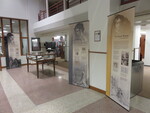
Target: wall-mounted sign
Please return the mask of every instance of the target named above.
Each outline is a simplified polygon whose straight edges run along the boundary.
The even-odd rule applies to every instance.
[[[101,41],[101,32],[102,31],[98,30],[94,32],[94,41],[97,42]]]
[[[85,87],[89,87],[89,83],[88,68],[88,53],[89,37],[89,22],[85,21],[87,22],[80,22],[73,24],[70,25],[71,35],[71,40],[72,40],[70,44],[70,57],[69,55],[70,60],[69,60],[71,64],[69,65],[71,66],[69,72],[70,70],[69,77],[69,83],[79,86]]]
[[[139,0],[121,0],[121,5],[122,5],[133,2],[137,1]]]

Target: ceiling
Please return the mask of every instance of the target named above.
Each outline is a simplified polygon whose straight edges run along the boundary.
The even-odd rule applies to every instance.
[[[135,25],[140,25],[141,26],[141,30],[146,31],[144,30],[149,30],[150,28],[150,18],[146,18],[144,19],[140,19],[142,20],[135,21]]]

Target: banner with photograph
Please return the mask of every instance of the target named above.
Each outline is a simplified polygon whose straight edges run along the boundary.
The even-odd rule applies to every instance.
[[[89,42],[88,37],[89,27],[89,23],[87,22],[77,22],[79,23],[71,24],[70,26],[71,34],[70,51],[70,61],[71,63],[69,67],[72,67],[68,70],[72,72],[69,73],[69,83],[79,86],[84,87],[89,87],[88,66],[88,46]]]
[[[8,32],[7,37],[5,37],[6,52],[6,65],[7,69],[9,69],[19,67],[21,66],[21,62],[20,55],[21,57],[20,50],[20,39],[19,34],[15,34],[9,33]]]
[[[109,17],[108,30],[109,28],[108,35],[110,39],[111,37],[112,43],[112,48],[111,59],[112,57],[111,64],[111,81],[110,86],[111,84],[110,91],[110,97],[115,101],[128,110],[129,110],[130,106],[130,95],[131,79],[131,75],[132,57],[132,52],[133,34],[134,15],[135,13],[134,8],[133,8],[126,10],[110,16]]]

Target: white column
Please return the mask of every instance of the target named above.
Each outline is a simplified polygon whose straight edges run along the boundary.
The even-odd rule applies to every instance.
[[[48,18],[49,16],[49,9],[48,4],[48,0],[46,0],[46,14]]]
[[[133,43],[133,50],[135,48],[139,48],[140,47],[140,43],[141,31],[141,26],[140,25],[136,25],[134,28],[134,32]],[[140,55],[139,51],[140,53],[139,49],[135,49],[135,53],[133,54],[136,56],[133,56],[135,60],[139,60],[140,56]]]
[[[66,0],[63,0],[64,11],[65,9],[66,11]]]
[[[146,65],[150,66],[150,51],[149,53],[150,47],[150,30],[148,28],[146,31],[145,45],[145,52],[144,65]]]

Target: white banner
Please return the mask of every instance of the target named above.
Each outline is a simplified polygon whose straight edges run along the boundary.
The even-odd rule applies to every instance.
[[[113,15],[109,16],[109,25],[108,23],[109,29],[109,33],[108,31],[110,37],[108,37],[112,39],[112,49],[111,72],[111,81],[110,86],[111,84],[110,91],[110,97],[115,101],[128,110],[130,109],[130,95],[131,79],[131,75],[132,57],[132,52],[133,36],[134,13],[135,14],[134,8],[132,8],[127,10],[126,10]]]
[[[88,77],[88,43],[89,45],[88,37],[89,27],[89,23],[87,22],[80,22],[70,25],[71,30],[72,42],[70,46],[72,47],[72,51],[71,49],[70,53],[72,57],[72,59],[70,59],[72,62],[72,70],[71,68],[72,73],[68,76],[70,76],[70,83],[72,83],[72,84],[84,87],[88,87],[89,86]]]
[[[7,55],[8,54],[7,56],[9,57],[7,59],[9,60],[5,62],[9,62],[6,64],[8,64],[8,68],[12,68],[19,67],[21,66],[21,62],[20,57],[21,56],[20,51],[20,39],[19,34],[15,34],[9,33],[7,35],[8,51]]]

